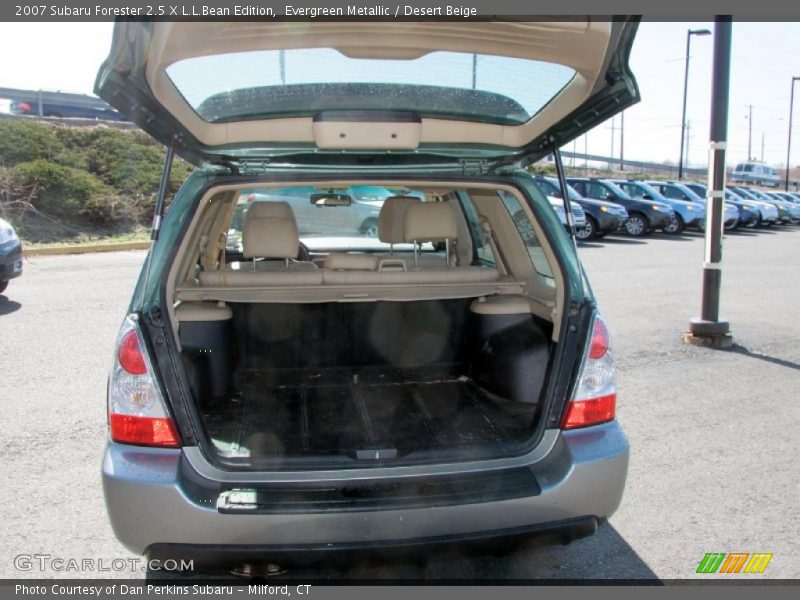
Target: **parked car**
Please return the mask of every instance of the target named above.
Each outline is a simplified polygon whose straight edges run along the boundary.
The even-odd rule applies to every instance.
[[[562,198],[548,195],[547,198],[556,214],[558,215],[560,221],[568,232],[569,228],[564,202]],[[586,228],[586,216],[580,204],[571,204],[571,210],[576,231],[576,237],[578,237],[580,232]]]
[[[565,541],[593,533],[622,501],[630,447],[615,417],[614,367],[609,335],[571,240],[548,200],[522,168],[553,151],[547,139],[568,140],[639,100],[636,83],[627,65],[637,21],[617,18],[570,28],[540,22],[518,35],[524,24],[428,22],[421,29],[394,22],[306,23],[299,30],[270,22],[118,21],[110,54],[97,75],[96,92],[158,141],[198,167],[175,195],[165,216],[156,202],[155,242],[118,335],[108,390],[109,435],[101,471],[107,511],[117,538],[132,552],[156,559],[191,557],[196,566],[283,563],[295,555],[409,546],[425,551],[442,543],[502,541],[552,532]],[[327,214],[350,209],[353,185],[394,190],[379,203],[377,237],[346,227],[325,236],[303,235]],[[477,55],[477,68],[491,71],[478,90],[446,78],[453,71],[471,68]],[[276,193],[305,197],[315,206],[302,217]],[[279,63],[315,65],[294,71],[291,86],[279,83]],[[238,227],[242,251],[226,253],[223,240]],[[439,66],[442,86],[429,85],[431,62]],[[666,208],[652,202],[629,203],[660,215]]]
[[[755,227],[769,227],[778,221],[778,210],[774,205],[763,201],[747,193],[732,186],[728,185],[725,189],[725,198],[726,202],[739,203],[754,209],[759,213]],[[685,184],[701,196],[707,196],[707,189],[705,185],[692,182]]]
[[[22,274],[23,265],[22,256],[22,244],[11,224],[0,217],[0,293],[5,291],[11,279],[18,277]]]
[[[792,223],[796,223],[800,222],[800,207],[795,203],[794,199],[790,194],[781,192],[764,192],[765,194],[782,203],[783,207],[787,209],[790,215],[790,220]]]
[[[589,178],[570,177],[566,180],[581,195],[588,198],[608,201],[623,206],[628,213],[628,217],[623,226],[626,233],[635,237],[645,236],[655,229],[662,229],[672,223],[674,212],[671,207],[657,202],[634,199],[614,183],[608,180]]]
[[[800,207],[800,193],[784,192],[779,192],[782,198],[788,202],[792,203],[796,207]]]
[[[691,202],[693,206],[702,206],[703,212],[703,218],[697,225],[697,229],[705,230],[706,212],[706,203],[705,198],[701,197],[681,182],[673,182],[647,181],[649,185],[658,191],[664,196],[673,200],[684,202]],[[743,213],[737,205],[731,202],[727,198],[723,204],[723,220],[724,228],[730,230],[738,228],[740,224],[745,225],[750,221],[753,227],[757,219],[754,211],[748,210]]]
[[[10,114],[37,116],[71,118],[79,118],[112,121],[125,121],[124,117],[118,112],[108,107],[79,105],[64,101],[47,100],[42,103],[40,115],[38,102],[32,101],[11,101],[9,108]]]
[[[730,180],[735,183],[751,184],[777,187],[780,183],[780,177],[777,173],[774,168],[759,162],[753,161],[750,161],[737,164],[731,173]]]
[[[668,198],[646,182],[635,180],[624,180],[618,179],[613,181],[632,197],[652,201],[656,201],[672,208],[674,212],[674,216],[669,224],[663,228],[664,232],[672,234],[681,234],[686,227],[700,228],[705,220],[705,210],[686,202],[675,200]]]
[[[738,196],[726,188],[724,198],[725,200],[724,205],[727,214],[732,209],[737,211],[738,215],[737,226],[741,225],[747,228],[753,228],[757,226],[759,222],[759,211],[757,207],[751,203]],[[665,192],[676,194],[681,194],[690,201],[700,203],[706,206],[707,187],[702,184],[688,183],[672,181],[666,183],[668,187],[664,187]]]
[[[576,237],[580,240],[584,241],[602,237],[608,233],[613,233],[622,227],[628,215],[624,207],[607,201],[589,199],[582,196],[571,186],[567,184],[567,190],[572,204],[581,206],[585,214],[586,225],[582,228],[576,231]],[[559,198],[561,197],[560,185],[557,179],[537,175],[533,178],[534,182],[541,191],[549,196]]]
[[[792,213],[789,207],[785,201],[771,197],[767,193],[752,187],[736,186],[731,186],[735,190],[747,193],[759,200],[772,205],[778,210],[778,223],[786,224],[792,222]]]

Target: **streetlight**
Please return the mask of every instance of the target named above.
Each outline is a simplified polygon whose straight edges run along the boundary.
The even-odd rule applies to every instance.
[[[788,130],[787,153],[785,183],[785,191],[788,192],[789,186],[790,157],[793,109],[793,105],[794,85],[795,81],[800,81],[800,76],[793,76],[791,82],[790,104],[789,119]]]
[[[713,71],[709,140],[710,144],[709,167],[709,180],[707,200],[707,225],[705,231],[705,258],[703,269],[701,316],[690,319],[689,330],[684,338],[690,344],[716,348],[730,347],[733,342],[728,321],[721,319],[719,315],[722,269],[723,202],[726,172],[725,165],[729,103],[732,26],[731,17],[718,17],[715,23]]]
[[[710,35],[711,31],[707,29],[701,29],[691,30],[687,30],[687,38],[685,64],[684,93],[683,96],[683,105],[681,125],[681,136],[680,155],[678,167],[678,180],[682,179],[683,171],[684,143],[686,116],[689,59],[691,36],[696,35],[701,36]]]

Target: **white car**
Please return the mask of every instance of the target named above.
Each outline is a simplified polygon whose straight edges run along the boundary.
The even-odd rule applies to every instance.
[[[581,205],[576,202],[570,202],[571,210],[575,227],[577,231],[586,227],[586,218],[585,213]],[[569,229],[563,200],[554,196],[549,196],[548,194],[547,198],[553,208],[564,226]]]

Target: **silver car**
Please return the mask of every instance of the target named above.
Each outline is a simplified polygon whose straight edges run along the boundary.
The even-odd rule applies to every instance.
[[[448,544],[555,534],[563,542],[590,534],[619,508],[626,480],[630,446],[616,418],[615,370],[610,338],[572,241],[552,205],[524,168],[558,149],[547,140],[568,140],[639,100],[636,83],[627,66],[637,20],[615,19],[566,28],[546,23],[457,22],[308,22],[300,29],[270,22],[116,22],[112,51],[98,73],[96,93],[168,148],[164,169],[168,172],[174,152],[197,166],[163,215],[164,188],[156,203],[152,246],[118,336],[108,388],[108,440],[101,470],[107,510],[116,537],[131,551],[154,558],[182,558],[228,566],[289,560],[295,555],[414,546],[421,551]],[[363,226],[363,214],[376,219],[375,230]],[[478,88],[464,83],[477,67]],[[282,68],[294,83],[281,84]],[[442,76],[430,85],[431,68]]]

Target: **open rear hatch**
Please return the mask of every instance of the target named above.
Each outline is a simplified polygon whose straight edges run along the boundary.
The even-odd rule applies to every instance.
[[[410,174],[412,168],[477,177],[533,162],[639,100],[627,62],[636,27],[636,19],[576,20],[564,22],[478,21],[365,22],[315,21],[301,24],[276,22],[118,22],[111,51],[98,74],[95,92],[140,127],[192,163],[226,166],[234,175],[288,167],[342,173],[356,181],[367,172]],[[412,461],[464,459],[520,453],[544,421],[542,400],[558,356],[554,324],[525,309],[510,312],[503,296],[500,310],[486,310],[496,292],[471,296],[443,293],[412,301],[326,302],[230,301],[216,314],[180,320],[181,357],[200,418],[219,459],[257,468],[300,461]],[[563,400],[578,365],[559,367],[558,390]],[[516,239],[527,262],[536,260],[524,234]],[[533,201],[521,193],[513,218],[529,219],[522,205]],[[199,289],[202,301],[226,299]],[[464,266],[473,275],[485,275],[475,263]],[[513,279],[514,272],[496,270],[493,275]],[[505,230],[517,235],[509,213]],[[546,221],[554,218],[544,200]],[[557,292],[566,296],[563,278]],[[569,280],[581,278],[576,267]],[[562,228],[554,219],[547,227]]]
[[[484,159],[483,169],[515,162],[531,162],[550,152],[552,140],[562,145],[639,100],[638,89],[626,63],[637,25],[635,20],[587,20],[560,22],[489,21],[485,22],[344,22],[316,21],[301,24],[274,22],[121,22],[116,25],[112,48],[97,77],[95,92],[158,140],[194,164],[215,163],[236,167],[251,161],[317,165],[363,164],[405,166],[417,164],[459,165],[464,159]]]

